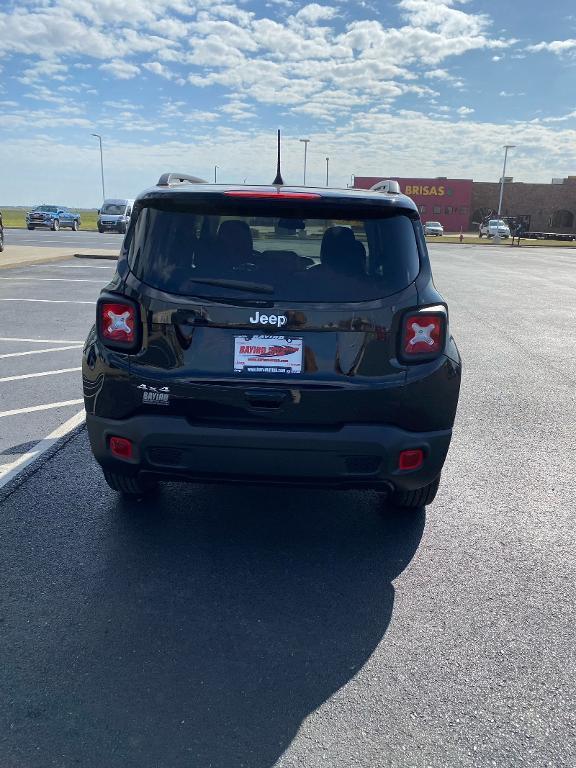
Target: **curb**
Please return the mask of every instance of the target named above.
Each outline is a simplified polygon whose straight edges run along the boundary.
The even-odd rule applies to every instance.
[[[57,453],[70,441],[86,429],[86,423],[83,421],[68,433],[60,438],[49,448],[42,453],[15,477],[3,487],[0,490],[0,503],[11,495],[25,482],[38,471]]]
[[[518,247],[516,246],[511,246],[510,243],[502,242],[500,244],[487,241],[469,242],[460,243],[457,239],[448,241],[438,241],[434,239],[426,239],[426,244],[443,245],[458,245],[464,247],[480,247],[487,248],[498,245],[501,247]],[[525,242],[523,241],[520,247],[533,248],[560,248],[564,250],[572,250],[576,249],[576,244],[572,245],[558,245],[558,241],[529,241]]]
[[[71,254],[66,255],[56,256],[55,255],[32,259],[9,263],[2,263],[0,259],[0,269],[12,269],[39,264],[52,263],[50,262],[70,260]]]
[[[114,261],[118,260],[119,256],[118,254],[111,253],[110,255],[98,254],[89,254],[75,253],[72,257],[78,258],[89,259],[93,259],[98,260],[96,259],[107,260],[114,260]]]

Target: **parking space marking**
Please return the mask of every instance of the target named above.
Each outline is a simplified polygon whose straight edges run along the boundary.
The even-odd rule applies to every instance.
[[[16,276],[12,277],[0,277],[0,280],[5,281],[28,281],[37,282],[41,281],[62,282],[77,282],[102,283],[102,280],[85,278],[51,278],[37,277],[39,278],[20,276]]]
[[[20,338],[10,337],[0,337],[0,342],[4,341],[11,342],[43,343],[60,344],[76,344],[80,345],[84,343],[84,342],[80,340],[44,339]]]
[[[38,299],[32,298],[0,298],[0,302],[27,302],[38,303],[79,304],[89,304],[94,305],[97,303],[94,301],[68,300]]]
[[[50,352],[56,352],[69,350],[74,349],[78,349],[82,347],[84,343],[77,343],[77,344],[59,347],[46,348],[37,350],[37,349],[20,352],[8,353],[0,354],[0,359],[5,358],[9,358],[39,354]]]
[[[114,265],[98,265],[88,264],[54,265],[45,263],[43,264],[39,264],[29,265],[30,267],[35,268],[40,268],[47,269],[45,268],[56,269],[103,269],[114,270]]]
[[[19,457],[16,461],[4,465],[0,465],[0,489],[4,486],[40,456],[55,444],[60,439],[70,432],[84,421],[86,413],[82,410],[62,424],[35,445],[33,449]]]
[[[64,401],[33,406],[25,408],[11,410],[0,412],[0,418],[22,414],[41,411],[48,410],[80,404],[84,402],[83,398],[74,400]]]
[[[19,380],[33,378],[63,374],[73,372],[81,371],[81,366],[69,368],[33,373],[24,374],[0,378],[0,383]]]

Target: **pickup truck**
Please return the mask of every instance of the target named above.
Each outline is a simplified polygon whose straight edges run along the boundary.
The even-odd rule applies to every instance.
[[[26,214],[26,223],[28,231],[37,228],[48,228],[54,231],[67,227],[75,231],[79,229],[81,222],[80,215],[63,206],[45,205],[41,205]]]
[[[4,236],[3,227],[2,214],[0,211],[0,251],[1,253],[4,249]]]

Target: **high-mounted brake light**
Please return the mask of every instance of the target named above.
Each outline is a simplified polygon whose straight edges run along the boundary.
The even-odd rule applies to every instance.
[[[316,193],[298,192],[270,191],[231,190],[224,192],[225,196],[245,198],[284,199],[317,199],[321,198],[321,195]]]
[[[112,301],[105,298],[98,301],[97,318],[99,335],[106,345],[121,350],[132,350],[137,346],[139,334],[139,321],[137,315],[137,308],[132,302],[119,300]]]
[[[439,355],[444,347],[446,322],[446,315],[441,312],[424,312],[405,316],[403,323],[401,346],[401,356],[415,361],[431,359]]]

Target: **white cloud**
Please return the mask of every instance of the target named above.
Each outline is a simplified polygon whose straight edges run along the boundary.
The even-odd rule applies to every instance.
[[[126,80],[134,78],[140,71],[137,66],[123,60],[116,59],[104,64],[100,65],[99,69],[107,73],[111,74],[115,79]]]
[[[144,69],[149,71],[154,74],[169,80],[175,77],[174,73],[161,63],[156,61],[147,62],[142,65]]]
[[[19,82],[29,85],[34,83],[39,80],[47,79],[64,82],[67,78],[68,67],[56,60],[47,60],[43,59],[24,69],[18,78]]]
[[[316,3],[312,3],[301,8],[295,15],[295,19],[306,24],[315,24],[319,21],[331,19],[338,14],[335,8],[328,6],[323,6]]]
[[[37,56],[39,51],[53,62],[54,77],[67,77],[65,66],[87,66],[85,58],[99,60],[99,69],[120,80],[134,79],[147,71],[180,85],[205,88],[216,85],[249,101],[283,106],[300,114],[338,118],[322,104],[323,95],[347,90],[351,97],[341,106],[342,114],[367,103],[377,106],[410,94],[432,97],[437,93],[417,81],[436,79],[460,90],[465,82],[441,64],[470,51],[498,49],[511,43],[491,33],[489,17],[473,12],[456,0],[396,0],[403,20],[399,28],[387,27],[368,5],[364,9],[376,15],[373,19],[350,21],[340,15],[339,5],[312,2],[301,7],[282,1],[282,14],[255,13],[231,3],[208,0],[157,0],[153,3],[125,0],[120,11],[116,0],[29,0],[17,11],[0,13],[0,54]],[[22,77],[37,78],[41,63],[31,65]]]
[[[324,130],[311,130],[308,158],[310,183],[323,184],[326,155],[331,158],[331,176],[334,184],[346,185],[351,175],[448,176],[473,178],[477,180],[497,180],[501,171],[501,144],[516,143],[518,147],[509,159],[511,176],[526,181],[548,181],[554,176],[566,176],[576,164],[576,129],[544,124],[501,125],[475,121],[471,118],[456,122],[414,111],[396,115],[377,109],[363,111],[338,126],[331,124]],[[115,123],[106,144],[107,177],[111,195],[132,196],[156,181],[160,171],[182,167],[182,158],[186,158],[186,170],[210,179],[215,162],[220,166],[219,176],[223,181],[240,182],[247,176],[255,183],[270,183],[275,171],[275,135],[273,131],[260,131],[249,125],[206,128],[203,123],[189,123],[181,134],[170,140],[157,141],[156,124],[165,128],[176,121],[162,118],[155,124],[145,121],[146,152],[128,134],[119,132]],[[16,204],[28,202],[29,186],[25,180],[34,175],[36,196],[69,196],[74,189],[74,205],[96,205],[99,194],[99,167],[97,154],[88,137],[79,142],[60,142],[51,135],[42,139],[15,137],[0,143],[0,200]],[[283,173],[288,184],[301,180],[302,146],[298,141],[299,134],[285,132],[283,143]],[[59,190],[54,186],[64,154],[69,181]],[[49,127],[53,112],[35,112],[33,119],[39,118],[43,129]],[[32,118],[24,110],[19,125]],[[137,120],[129,129],[139,131]],[[38,166],[37,157],[43,157],[42,166]]]
[[[475,110],[466,106],[460,106],[456,111],[459,115],[464,116],[470,115],[470,114],[474,113]]]
[[[566,39],[566,40],[547,42],[543,42],[533,45],[527,47],[527,50],[531,52],[539,52],[546,51],[560,56],[566,54],[576,53],[576,39]]]

